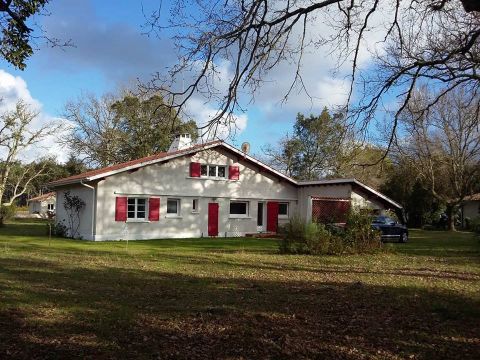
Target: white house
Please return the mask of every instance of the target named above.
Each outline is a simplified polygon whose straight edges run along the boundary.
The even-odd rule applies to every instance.
[[[461,211],[461,216],[462,226],[466,226],[466,218],[471,220],[480,217],[480,192],[472,195],[465,198],[462,202],[460,207]]]
[[[285,223],[295,213],[306,219],[326,220],[341,222],[346,210],[352,205],[370,208],[379,211],[386,209],[400,210],[401,206],[382,194],[354,179],[345,179],[299,182],[277,171],[225,142],[215,141],[193,146],[188,135],[182,135],[174,141],[168,152],[162,153],[58,180],[49,184],[57,193],[56,222],[67,222],[68,217],[62,204],[66,190],[83,199],[86,205],[81,211],[78,235],[84,239],[99,241],[106,240],[177,238],[216,236],[243,236],[247,234],[261,232],[276,232],[279,224]]]
[[[43,194],[36,197],[31,198],[27,201],[28,205],[29,213],[32,214],[37,214],[44,215],[48,212],[55,212],[56,196],[55,192],[48,192],[50,193]]]

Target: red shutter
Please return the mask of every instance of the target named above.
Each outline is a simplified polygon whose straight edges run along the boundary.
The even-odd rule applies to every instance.
[[[239,180],[239,166],[237,165],[231,165],[233,166],[229,166],[229,179],[232,180]]]
[[[149,198],[149,215],[148,217],[149,221],[159,221],[160,209],[160,198],[155,198],[151,197],[153,198]]]
[[[277,232],[278,222],[278,216],[279,206],[278,202],[267,202],[267,231],[276,233]]]
[[[199,163],[193,162],[191,163],[190,164],[190,177],[200,177],[201,175],[201,164]]]
[[[127,219],[127,197],[116,197],[115,217],[115,221],[126,221]]]

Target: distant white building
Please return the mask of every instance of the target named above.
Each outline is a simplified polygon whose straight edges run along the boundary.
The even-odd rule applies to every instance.
[[[467,218],[471,220],[480,217],[480,193],[477,193],[466,197],[462,202],[460,207],[461,209],[461,214],[462,226],[466,226],[466,220]]]
[[[342,179],[302,182],[297,181],[283,174],[225,142],[217,141],[193,145],[188,135],[182,135],[174,141],[169,151],[54,181],[48,185],[57,191],[56,222],[68,223],[68,216],[63,206],[66,191],[83,199],[86,205],[80,214],[79,237],[89,240],[147,239],[230,236],[241,236],[254,233],[276,233],[279,224],[285,224],[295,213],[306,220],[342,222],[350,205],[380,211],[386,209],[400,210],[401,206],[384,195],[354,179]]]
[[[46,215],[48,211],[55,212],[56,204],[56,192],[50,192],[45,194],[32,198],[28,200],[28,208],[30,214],[35,214]]]

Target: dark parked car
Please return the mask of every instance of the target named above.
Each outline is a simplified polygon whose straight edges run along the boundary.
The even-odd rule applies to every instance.
[[[408,230],[406,226],[397,222],[391,218],[387,216],[374,216],[372,223],[372,228],[376,229],[381,231],[382,235],[382,241],[391,240],[398,240],[399,242],[404,243],[408,241]]]

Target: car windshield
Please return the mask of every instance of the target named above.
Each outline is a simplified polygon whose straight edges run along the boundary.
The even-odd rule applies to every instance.
[[[388,217],[384,216],[377,216],[373,218],[373,223],[382,224],[390,224],[395,222],[394,220]]]

